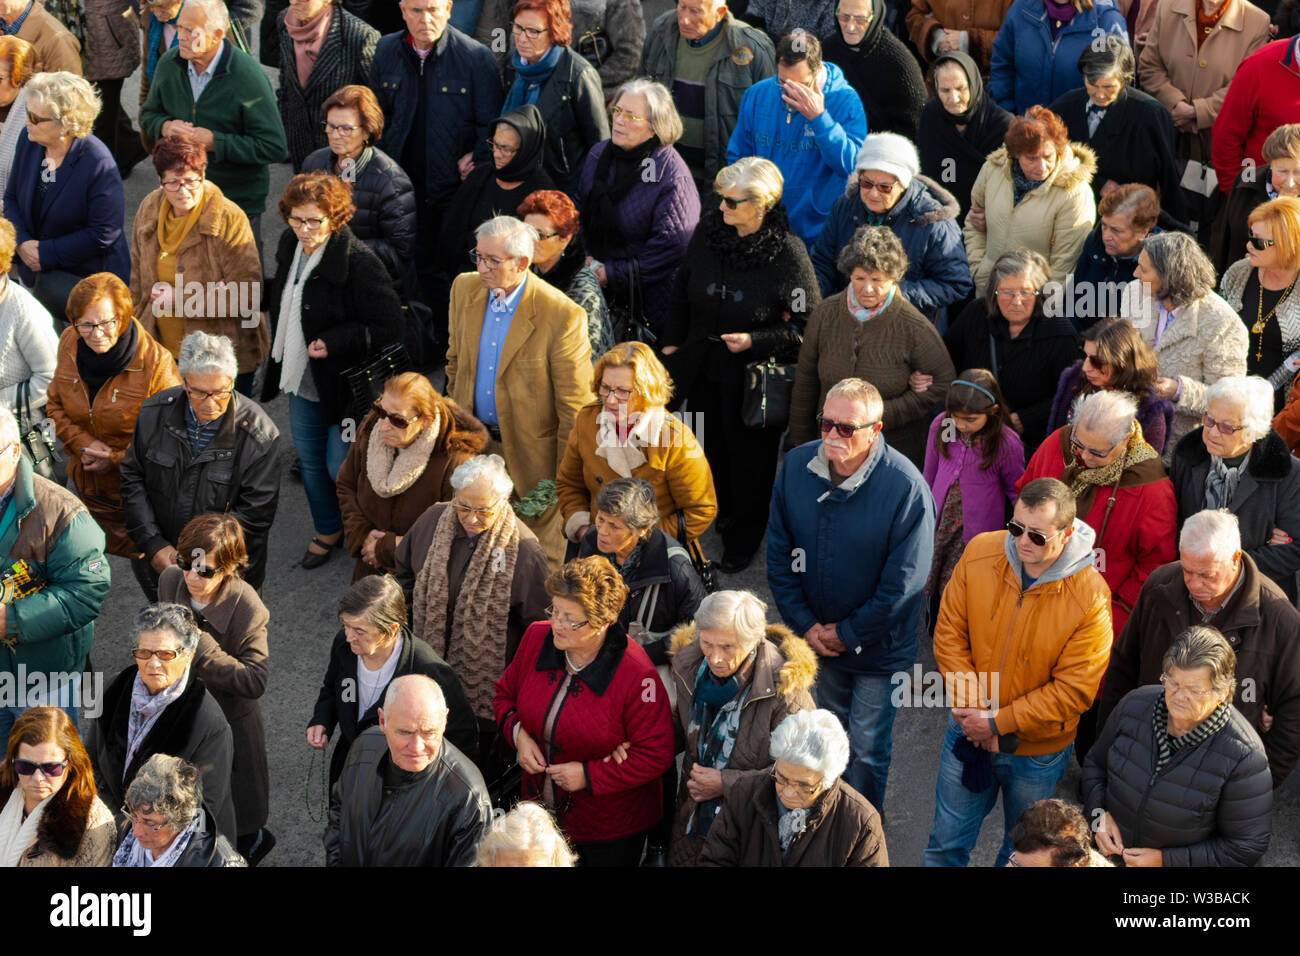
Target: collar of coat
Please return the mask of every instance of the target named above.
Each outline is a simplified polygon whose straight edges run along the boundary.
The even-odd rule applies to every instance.
[[[807,462],[806,469],[827,483],[829,489],[818,498],[819,503],[839,491],[846,498],[856,493],[867,481],[879,462],[886,455],[887,445],[882,433],[877,436],[864,461],[857,470],[837,485],[831,480],[830,465],[825,453],[824,444],[820,443],[815,455]],[[843,297],[847,293],[839,293]]]
[[[765,629],[765,637],[755,661],[751,685],[753,690],[745,704],[779,694],[791,702],[801,692],[810,691],[815,681],[818,667],[817,657],[804,639],[797,636],[786,625],[768,624]],[[696,625],[692,621],[677,628],[671,636],[668,653],[672,659],[671,670],[692,693],[702,655],[697,639]]]
[[[437,396],[440,406],[440,433],[431,450],[431,455],[443,455],[449,458],[453,466],[472,456],[480,454],[485,450],[489,437],[486,426],[456,402],[445,396]],[[357,432],[355,441],[362,448],[366,448],[370,433],[377,427],[379,412],[372,409],[362,420]]]
[[[228,73],[235,48],[229,39],[223,39],[221,48],[217,54],[215,62],[212,66],[212,82]],[[159,60],[157,69],[163,69],[167,63],[173,64],[188,78],[189,61],[181,57],[179,53],[179,47],[173,47],[164,53]],[[156,78],[154,85],[158,85]]]
[[[1197,28],[1197,12],[1200,0],[1164,0],[1164,5],[1168,6],[1170,14],[1191,21],[1190,29],[1194,32]],[[1242,31],[1244,27],[1245,5],[1241,3],[1231,3],[1221,15],[1217,23],[1220,28]]]
[[[842,797],[842,788],[847,786],[842,779],[836,779],[835,783],[818,796],[810,808],[803,833],[797,838],[791,849],[809,839],[825,819],[833,815]],[[764,785],[757,788],[754,797],[754,806],[758,816],[767,824],[774,828],[778,826],[780,810],[774,784],[768,776]]]
[[[1081,185],[1086,186],[1090,184],[1097,168],[1096,155],[1092,148],[1082,143],[1070,142],[1054,168],[1044,182],[1044,186],[1069,190]],[[987,162],[998,170],[1010,181],[1012,158],[1004,145],[989,155]],[[1045,193],[1045,189],[1039,188],[1032,191],[1025,199]]]
[[[39,851],[53,854],[65,860],[71,860],[75,858],[88,828],[95,797],[93,789],[88,792],[64,786],[46,806],[38,825],[36,843]],[[0,808],[5,805],[13,792],[11,788],[0,788]]]
[[[921,227],[927,227],[937,222],[951,220],[956,221],[960,213],[960,205],[953,194],[935,181],[918,173],[895,204],[884,216],[885,224],[892,224],[899,220]],[[861,169],[848,176],[845,196],[858,196]],[[854,210],[856,220],[865,223],[867,208],[860,200]]]
[[[191,234],[220,237],[225,217],[224,194],[212,180],[204,180],[206,199]],[[165,192],[160,186],[144,198],[135,217],[135,240],[146,245],[156,241],[159,210],[165,196]]]
[[[1270,429],[1268,433],[1253,445],[1246,472],[1258,481],[1274,482],[1283,480],[1291,473],[1292,457],[1286,443],[1275,430]],[[1173,457],[1193,468],[1203,464],[1208,465],[1210,454],[1202,439],[1203,427],[1198,427],[1181,439],[1175,448]]]
[[[1267,591],[1275,591],[1276,599],[1289,603],[1284,593],[1268,578],[1260,574],[1258,567],[1251,557],[1243,551],[1240,585],[1208,623],[1223,634],[1235,650],[1239,650],[1242,638],[1237,632],[1251,631],[1261,626],[1262,595]],[[1184,581],[1181,561],[1176,561],[1153,571],[1142,591],[1150,590],[1150,597],[1157,607],[1157,617],[1168,621],[1177,631],[1200,622],[1200,613],[1196,607]]]
[[[609,626],[604,640],[595,658],[574,677],[598,695],[603,695],[608,688],[627,650],[628,637],[622,625],[616,621]],[[553,630],[548,627],[536,666],[536,671],[564,670],[566,665],[565,654],[555,647]]]

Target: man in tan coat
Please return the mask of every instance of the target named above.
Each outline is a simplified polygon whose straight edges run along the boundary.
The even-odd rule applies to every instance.
[[[578,410],[591,399],[591,356],[584,311],[559,291],[528,271],[537,238],[536,231],[513,217],[498,216],[476,229],[477,273],[463,273],[453,281],[449,310],[449,341],[446,366],[447,394],[486,425],[492,439],[486,451],[503,455],[519,499],[529,498],[542,481],[554,482]],[[539,513],[528,507],[521,517],[540,541],[553,568],[563,562],[564,546],[560,510],[552,489]]]
[[[47,72],[66,71],[82,76],[80,43],[67,29],[36,0],[0,0],[0,20],[6,33],[12,32],[13,25],[22,20],[15,34],[34,46],[38,62],[29,68],[29,72]]]

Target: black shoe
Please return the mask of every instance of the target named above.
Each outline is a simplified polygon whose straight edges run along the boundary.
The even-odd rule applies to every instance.
[[[737,555],[733,553],[725,553],[719,564],[719,570],[725,574],[736,574],[748,567],[752,562],[756,552],[750,552],[743,555]]]
[[[641,866],[645,868],[667,868],[666,851],[663,847],[649,846],[643,860]]]
[[[290,467],[290,475],[292,479],[299,483],[303,482],[300,461],[295,457]]]
[[[328,562],[332,556],[334,550],[342,545],[343,538],[341,535],[338,541],[331,544],[314,535],[311,542],[316,545],[328,549],[323,553],[317,553],[307,549],[300,563],[304,569],[313,569],[321,566]]]
[[[249,867],[256,867],[271,851],[278,844],[275,837],[267,828],[263,828],[258,831],[252,844],[244,854]]]

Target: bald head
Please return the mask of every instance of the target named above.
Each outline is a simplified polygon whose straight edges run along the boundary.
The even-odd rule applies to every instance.
[[[389,685],[382,706],[379,710],[379,726],[386,736],[392,761],[401,769],[411,772],[422,772],[437,757],[445,730],[448,712],[444,694],[436,682],[424,675],[407,675],[394,679]]]

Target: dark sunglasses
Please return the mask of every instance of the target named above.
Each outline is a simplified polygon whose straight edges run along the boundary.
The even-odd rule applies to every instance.
[[[220,568],[201,566],[201,562],[196,562],[183,557],[178,552],[175,558],[176,565],[184,572],[188,572],[192,570],[203,578],[210,579],[220,573]]]
[[[1247,239],[1249,246],[1258,251],[1262,251],[1267,248],[1271,247],[1275,244],[1275,240],[1252,235]]]
[[[385,419],[395,427],[403,429],[408,428],[413,423],[419,420],[418,417],[409,420],[395,414],[387,412],[382,406],[380,402],[376,402],[373,407],[376,409],[381,419]]]
[[[1028,529],[1023,525],[1013,519],[1007,523],[1006,529],[1013,537],[1017,538],[1027,534],[1031,543],[1039,547],[1043,547],[1050,541],[1061,534],[1065,529],[1059,529],[1049,537],[1041,532]]]
[[[32,776],[39,767],[44,776],[49,778],[60,777],[68,765],[68,761],[39,763],[24,759],[15,758],[13,762],[13,768],[19,776]]]
[[[875,422],[858,425],[836,422],[825,419],[822,415],[818,415],[817,419],[819,423],[821,433],[827,436],[833,429],[841,438],[851,438],[856,431],[873,427]]]
[[[729,210],[735,210],[743,203],[754,201],[752,197],[737,199],[725,196],[719,193],[718,195],[720,199],[726,206]]]

